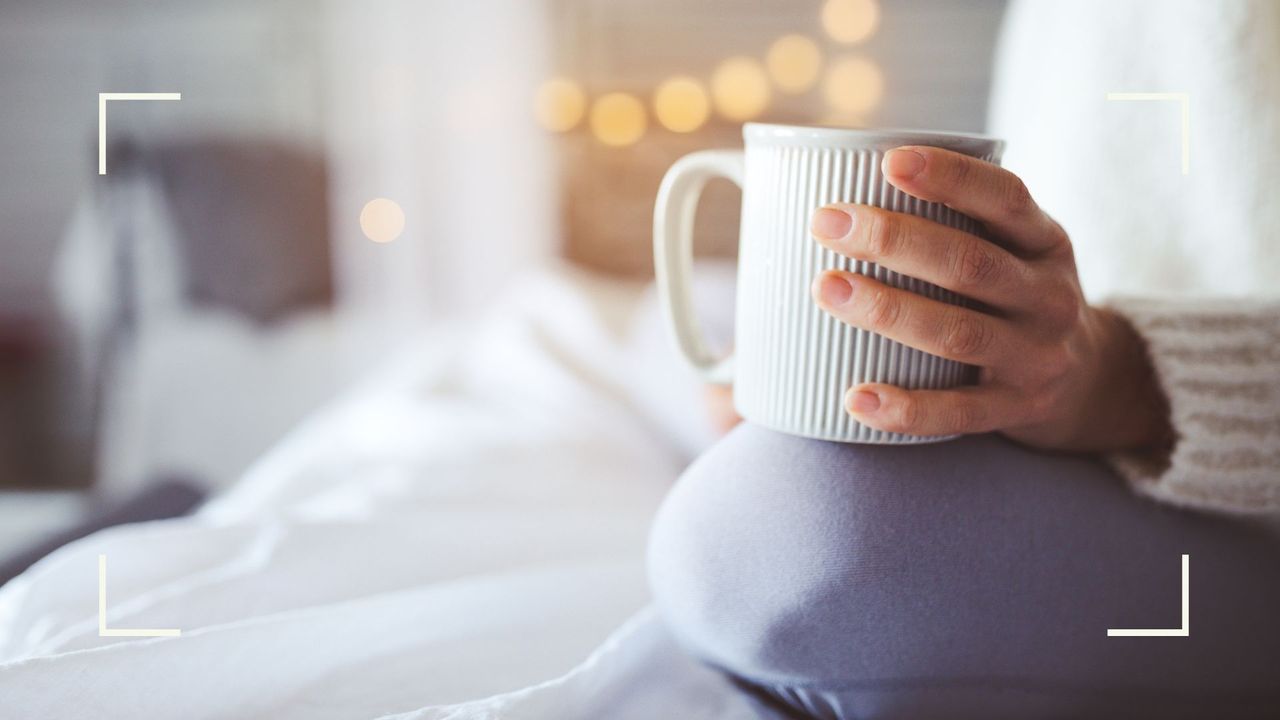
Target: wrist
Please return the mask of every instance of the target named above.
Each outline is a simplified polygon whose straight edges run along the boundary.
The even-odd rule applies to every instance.
[[[1109,309],[1093,308],[1103,337],[1098,388],[1091,394],[1097,401],[1096,419],[1100,420],[1107,439],[1101,449],[1158,452],[1166,451],[1172,446],[1174,437],[1168,401],[1161,386],[1145,342],[1127,319]]]

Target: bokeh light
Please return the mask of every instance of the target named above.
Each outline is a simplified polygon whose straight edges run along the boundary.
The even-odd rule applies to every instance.
[[[630,145],[638,141],[644,134],[647,123],[644,105],[634,96],[624,93],[617,92],[604,95],[596,100],[591,109],[589,120],[592,132],[599,141],[607,145],[618,147]]]
[[[767,108],[771,93],[768,77],[762,65],[753,58],[739,56],[726,59],[715,69],[711,82],[712,97],[717,111],[726,118],[737,121],[749,120],[757,116]]]
[[[884,93],[884,79],[879,67],[870,60],[856,56],[845,56],[835,59],[828,69],[823,82],[823,94],[828,105],[840,115],[860,116],[879,106]]]
[[[880,9],[875,0],[826,0],[821,12],[821,20],[825,31],[835,41],[847,44],[854,44],[864,41],[874,33],[878,26]]]
[[[573,128],[581,121],[586,109],[586,95],[578,84],[566,78],[553,78],[540,85],[535,98],[535,113],[537,120],[542,127],[552,132],[564,132]]]
[[[702,126],[706,121],[710,112],[710,102],[702,84],[696,80],[688,77],[676,77],[664,81],[657,89],[654,96],[654,112],[659,122],[668,129],[675,132],[691,132]]]
[[[822,63],[822,54],[817,44],[811,39],[803,35],[791,34],[779,38],[771,45],[766,57],[766,65],[770,75],[777,86],[785,92],[800,93],[810,89],[816,82],[820,72]]]
[[[390,243],[399,237],[405,228],[405,216],[400,206],[395,202],[386,198],[377,198],[365,204],[359,216],[360,227],[365,236],[374,242],[381,243]]]

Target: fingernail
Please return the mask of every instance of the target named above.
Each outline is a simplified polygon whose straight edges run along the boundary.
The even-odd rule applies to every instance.
[[[827,273],[818,278],[817,294],[822,303],[829,306],[838,306],[847,302],[853,294],[853,287],[850,281],[840,274]]]
[[[841,238],[848,234],[852,227],[853,219],[849,213],[833,208],[825,207],[819,209],[814,213],[811,224],[813,234],[823,239],[833,240]]]
[[[923,155],[913,150],[893,149],[886,154],[883,161],[883,169],[886,174],[897,178],[908,179],[915,177],[924,168],[925,160]]]
[[[852,412],[864,414],[872,413],[878,410],[881,404],[880,396],[873,392],[864,390],[860,390],[852,393],[848,403],[849,408]]]

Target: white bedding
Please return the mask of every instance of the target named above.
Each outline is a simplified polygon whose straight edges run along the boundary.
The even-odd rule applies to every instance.
[[[229,491],[192,518],[116,528],[83,539],[52,555],[0,590],[0,698],[23,717],[187,717],[356,718],[400,714],[420,718],[755,717],[750,705],[719,677],[682,657],[646,606],[642,550],[649,520],[666,489],[693,453],[712,439],[700,406],[699,383],[672,358],[650,298],[642,289],[561,267],[531,273],[484,319],[469,328],[439,334],[294,432]],[[181,628],[180,638],[98,637],[97,571],[98,554],[107,555],[108,627]],[[727,327],[726,285],[721,270],[704,291],[719,298],[710,326]]]

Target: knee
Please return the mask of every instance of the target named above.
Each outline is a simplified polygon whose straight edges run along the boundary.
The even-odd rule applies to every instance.
[[[966,698],[963,677],[1020,678],[1060,688],[1177,688],[1189,697],[1211,698],[1222,688],[1236,688],[1275,706],[1274,666],[1280,655],[1280,625],[1273,610],[1280,601],[1279,546],[1267,532],[1230,520],[1175,511],[1136,499],[1110,471],[1093,460],[1035,453],[988,435],[907,448],[826,443],[741,425],[689,468],[660,510],[650,538],[649,573],[656,604],[670,629],[690,653],[754,684],[817,688],[861,687],[872,681],[918,678],[958,679],[953,691]],[[1174,647],[1118,642],[1102,631],[1111,627],[1177,627],[1179,609],[1166,592],[1180,581],[1179,553],[1195,556],[1196,635]],[[890,685],[860,697],[868,702],[897,698]],[[1010,686],[994,680],[989,698],[996,708]],[[1043,702],[1066,701],[1049,693]]]
[[[896,591],[911,568],[922,507],[946,506],[956,487],[931,473],[923,448],[860,446],[798,438],[743,424],[690,467],[668,497],[655,522],[649,546],[649,574],[656,603],[671,628],[687,649],[702,659],[750,679],[819,678],[832,655],[831,643],[867,636],[859,625],[895,622],[885,612],[901,600]]]

